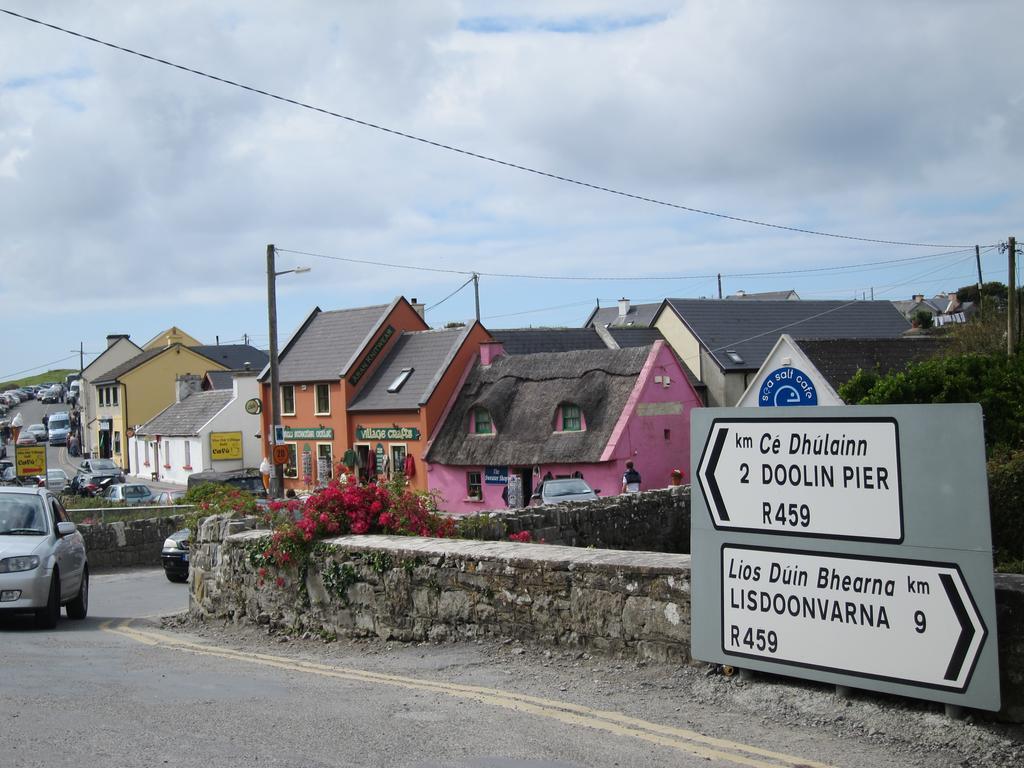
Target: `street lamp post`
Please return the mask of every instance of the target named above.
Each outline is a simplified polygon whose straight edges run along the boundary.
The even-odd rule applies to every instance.
[[[270,432],[268,441],[272,451],[276,441],[276,428],[279,424],[281,409],[281,397],[279,385],[277,327],[276,289],[276,278],[281,275],[292,273],[298,274],[310,271],[310,267],[300,267],[276,272],[275,257],[275,246],[269,243],[266,250],[267,262],[267,285],[270,359],[271,397]],[[279,498],[283,496],[284,467],[274,461],[270,492],[271,498]]]

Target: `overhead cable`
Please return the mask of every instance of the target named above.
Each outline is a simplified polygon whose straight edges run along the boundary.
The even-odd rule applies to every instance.
[[[898,246],[934,248],[966,248],[971,246],[892,240],[834,233],[778,224],[687,206],[576,179],[450,145],[323,108],[186,66],[12,11],[0,8],[1,13],[119,51],[233,87],[238,88],[301,108],[340,119],[368,128],[458,154],[538,176],[638,201],[744,224],[814,236]]]

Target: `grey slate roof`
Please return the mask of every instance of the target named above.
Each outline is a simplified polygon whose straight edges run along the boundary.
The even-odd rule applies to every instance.
[[[542,463],[595,462],[599,460],[651,350],[648,346],[619,350],[592,350],[501,356],[486,368],[477,363],[471,371],[451,410],[425,456],[428,461],[454,465],[529,465]],[[556,410],[564,402],[581,406],[586,428],[579,432],[553,432]],[[492,418],[496,433],[491,435],[468,434],[470,410],[478,406],[487,408]]]
[[[383,319],[392,305],[383,304],[366,307],[328,311],[316,310],[305,326],[297,332],[279,356],[279,382],[284,383],[296,383],[338,380],[348,366],[351,358],[363,345],[367,337]]]
[[[193,393],[183,400],[170,405],[136,430],[136,435],[148,436],[152,435],[171,436],[196,436],[204,425],[233,399],[233,391],[220,389]]]
[[[729,300],[748,300],[752,301],[781,300],[799,300],[799,296],[795,290],[789,290],[751,293],[747,292],[740,292],[724,297]]]
[[[210,383],[212,389],[219,390],[227,389],[229,390],[233,389],[233,373],[230,371],[224,371],[212,370],[206,372],[206,376]]]
[[[787,333],[796,338],[851,339],[898,338],[911,326],[890,301],[728,301],[700,299],[667,299],[663,311],[675,311],[724,371],[758,370],[782,333]],[[731,350],[740,356],[742,362],[733,361],[726,353]]]
[[[664,340],[661,331],[656,328],[633,328],[609,327],[607,331],[621,348],[641,346],[648,346],[659,340]]]
[[[501,342],[507,354],[514,355],[589,349],[604,349],[608,347],[593,328],[524,328],[520,329],[488,329],[495,340]]]
[[[229,370],[244,370],[247,362],[250,369],[259,372],[269,361],[269,354],[250,345],[241,344],[233,345],[205,345],[189,347],[190,349],[224,366]]]
[[[834,389],[849,381],[860,369],[876,371],[882,375],[903,370],[911,363],[918,362],[942,355],[948,346],[949,338],[912,336],[895,339],[890,338],[870,339],[794,339],[801,349]]]
[[[661,306],[661,303],[631,305],[625,317],[620,318],[618,306],[605,307],[594,310],[584,325],[585,327],[602,326],[615,326],[641,328],[649,327],[652,323],[657,312]]]
[[[416,409],[427,402],[434,389],[473,326],[469,325],[463,328],[409,332],[403,332],[393,344],[390,352],[349,406],[348,411],[355,412]],[[387,392],[388,388],[406,367],[413,367],[413,371],[398,392]]]

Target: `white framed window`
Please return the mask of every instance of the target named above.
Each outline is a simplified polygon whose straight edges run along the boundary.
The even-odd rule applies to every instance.
[[[324,484],[333,478],[333,448],[331,443],[316,443],[316,449],[317,463],[316,470],[318,483]],[[321,473],[321,465],[326,459],[326,474]]]
[[[315,415],[330,415],[330,385],[325,383],[315,384]]]
[[[294,385],[289,384],[285,385],[281,385],[282,415],[295,415],[295,396]]]

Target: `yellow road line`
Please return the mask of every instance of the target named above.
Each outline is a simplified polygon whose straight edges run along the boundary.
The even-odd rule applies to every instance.
[[[336,679],[373,684],[382,684],[443,694],[523,713],[549,718],[571,725],[598,729],[615,735],[633,738],[707,758],[725,761],[754,768],[778,768],[782,766],[814,768],[830,768],[826,764],[702,734],[694,731],[648,722],[619,713],[599,710],[575,704],[483,687],[441,682],[348,668],[333,667],[318,663],[195,643],[174,635],[133,627],[129,619],[114,627],[109,626],[111,622],[101,624],[102,629],[151,646],[162,646],[177,650],[260,665],[290,671],[299,671]]]

